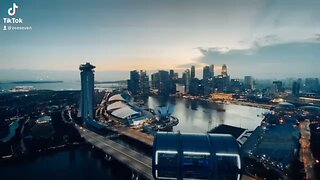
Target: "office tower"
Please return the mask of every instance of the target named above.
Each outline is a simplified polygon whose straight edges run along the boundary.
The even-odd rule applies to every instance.
[[[178,73],[174,73],[174,78],[172,79],[177,80],[179,77]]]
[[[176,92],[176,85],[174,81],[170,76],[169,72],[161,70],[151,75],[151,80],[152,88],[157,90],[158,94],[163,95],[175,94]]]
[[[214,64],[210,65],[210,69],[211,77],[214,78],[214,65],[212,65]]]
[[[193,66],[195,65],[191,66],[191,79],[194,79],[195,77],[195,66]]]
[[[201,89],[202,87],[201,82],[202,81],[197,78],[193,78],[195,79],[191,79],[189,87],[189,94],[195,96],[203,95],[202,94]]]
[[[135,70],[134,71],[130,71],[130,80],[128,80],[128,90],[134,95],[138,95],[140,91],[139,85],[140,81],[140,79],[139,72]]]
[[[211,94],[212,92],[213,94],[213,78],[212,69],[209,69],[213,67],[206,66],[203,68],[203,75],[202,84],[202,88],[203,90],[202,95],[207,96]]]
[[[159,73],[157,72],[158,73],[153,73],[151,76],[151,85],[152,89],[158,89],[160,85],[159,84],[160,80],[159,82]]]
[[[142,71],[141,69],[140,73],[139,90],[140,90],[139,94],[144,95],[149,95],[150,90],[149,79],[148,75],[147,75],[146,71]]]
[[[273,81],[273,91],[276,92],[283,92],[284,90],[282,81]]]
[[[173,79],[174,77],[174,73],[175,75],[174,70],[170,70],[169,73],[171,78]]]
[[[250,90],[254,89],[253,77],[251,76],[245,76],[244,79],[244,83],[245,89],[249,89]]]
[[[88,62],[85,64],[81,64],[79,67],[81,79],[81,103],[80,101],[81,115],[82,119],[85,123],[89,119],[93,119],[94,103],[94,70],[92,70],[96,67],[92,65]]]
[[[319,79],[317,78],[306,78],[305,81],[305,90],[308,92],[319,92]]]
[[[183,76],[184,80],[185,87],[185,91],[188,95],[189,91],[189,88],[191,79],[190,70],[188,69],[186,69]]]
[[[234,93],[240,92],[242,88],[242,84],[239,79],[231,79],[230,84],[230,91]]]
[[[221,75],[224,77],[228,76],[227,69],[227,68],[226,64],[223,64],[222,67]]]
[[[211,71],[210,72],[210,67],[209,66],[205,66],[203,69],[203,80],[208,80],[212,78]]]
[[[299,96],[300,90],[300,86],[299,82],[295,81],[294,83],[293,81],[292,88],[292,95],[295,96]]]
[[[167,95],[172,94],[173,89],[172,91],[173,86],[172,83],[172,79],[170,77],[169,73],[166,71],[161,70],[161,71],[157,72],[159,73],[159,94],[163,95]]]

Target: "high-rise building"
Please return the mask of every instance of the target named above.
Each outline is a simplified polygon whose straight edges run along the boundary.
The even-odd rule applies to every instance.
[[[222,66],[221,75],[219,75],[215,78],[214,79],[214,87],[215,87],[217,92],[228,92],[229,90],[230,81],[230,77],[227,72],[227,68],[226,64],[223,64]]]
[[[215,86],[217,90],[217,92],[222,92],[220,93],[224,92],[222,93],[228,92],[228,90],[230,82],[230,76],[228,76],[218,75],[215,79],[214,87]]]
[[[92,65],[88,62],[85,64],[81,64],[79,67],[81,79],[81,103],[80,101],[81,115],[82,119],[85,123],[89,119],[93,120],[94,102],[94,70],[92,70],[96,67]]]
[[[130,79],[128,81],[128,90],[134,95],[138,95],[140,91],[139,85],[140,83],[140,76],[138,71],[136,70],[132,71],[130,71]]]
[[[244,79],[244,83],[245,89],[249,89],[250,90],[254,89],[254,81],[252,76],[245,76]]]
[[[284,90],[282,81],[273,81],[273,90],[275,93],[279,92],[283,92]]]
[[[212,65],[214,64],[210,65],[210,72],[213,79],[214,77],[214,65]]]
[[[176,85],[174,81],[170,76],[169,72],[161,70],[151,75],[152,87],[153,89],[157,89],[158,90],[158,94],[163,95],[175,94],[176,92]]]
[[[188,95],[189,91],[190,83],[191,79],[190,70],[188,69],[187,68],[183,74],[183,76],[185,87],[185,93],[187,93]]]
[[[305,81],[305,90],[308,92],[318,92],[320,91],[319,88],[320,87],[319,84],[319,79],[317,78],[306,78]]]
[[[128,89],[132,94],[133,95],[149,95],[150,90],[149,79],[148,75],[147,75],[146,71],[144,71],[140,70],[140,73],[136,70],[132,71],[130,71],[130,80],[129,78],[127,85],[128,83]]]
[[[139,85],[140,93],[142,95],[149,95],[150,90],[149,79],[148,75],[147,75],[146,71],[142,71],[141,69],[140,74],[140,80],[139,83],[140,81]]]
[[[189,89],[189,94],[195,96],[202,95],[201,88],[201,81],[197,78],[193,78],[195,79],[191,79]]]
[[[212,78],[212,73],[211,75],[210,67],[209,66],[205,66],[204,68],[203,66],[203,80],[208,80]]]
[[[299,82],[295,81],[294,83],[293,81],[292,88],[292,95],[295,96],[299,96],[300,90],[300,86]]]
[[[191,67],[191,79],[194,79],[195,77],[195,66],[193,64]]]
[[[203,69],[203,73],[202,86],[201,90],[202,88],[203,90],[202,95],[207,96],[208,96],[212,93],[214,92],[213,81],[213,77],[214,79],[212,68],[214,67],[212,67],[213,65],[209,66],[205,66]]]
[[[172,79],[177,80],[179,78],[179,74],[178,73],[174,73],[174,78]]]
[[[234,93],[237,93],[241,91],[243,86],[243,85],[240,81],[239,79],[231,79],[230,82],[230,91]]]
[[[151,74],[151,85],[152,89],[158,89],[160,85],[159,84],[160,80],[159,79],[159,73],[158,72],[156,73]]]
[[[169,73],[170,76],[173,80],[174,77],[174,73],[175,75],[174,70],[170,70]]]
[[[224,77],[228,76],[227,69],[227,68],[226,64],[223,64],[222,67],[221,75]]]

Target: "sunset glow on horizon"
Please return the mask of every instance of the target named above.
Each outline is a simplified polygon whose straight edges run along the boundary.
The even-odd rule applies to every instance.
[[[318,50],[320,46],[320,23],[317,19],[320,15],[318,9],[320,2],[315,0],[301,1],[266,1],[255,0],[233,1],[212,1],[208,0],[198,1],[172,1],[168,0],[158,1],[137,0],[107,1],[96,0],[88,2],[84,0],[76,1],[39,1],[35,4],[28,1],[18,0],[14,2],[20,6],[16,16],[24,18],[24,23],[33,26],[32,31],[5,31],[0,34],[1,42],[0,49],[2,69],[16,69],[58,71],[76,71],[79,64],[88,61],[97,66],[96,71],[129,71],[135,69],[154,71],[163,69],[167,70],[171,69],[182,71],[195,64],[199,72],[203,66],[213,64],[217,67],[227,63],[229,71],[238,78],[247,75],[264,78],[269,73],[275,77],[289,77],[303,74],[307,76],[320,76],[318,69],[320,54]],[[6,17],[6,12],[11,2],[0,1],[1,16]],[[288,64],[291,66],[285,72],[281,69]],[[123,74],[120,78],[128,76]]]

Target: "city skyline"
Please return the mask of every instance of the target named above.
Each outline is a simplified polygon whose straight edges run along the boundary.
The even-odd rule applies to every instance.
[[[149,74],[156,71],[173,69],[181,74],[185,69],[194,65],[196,69],[196,77],[202,77],[201,70],[203,66],[214,64],[218,73],[222,64],[227,64],[229,73],[234,77],[239,78],[249,75],[259,78],[314,77],[319,77],[320,55],[320,24],[316,19],[320,14],[318,10],[320,3],[314,0],[306,1],[257,1],[253,0],[243,1],[203,1],[199,2],[191,1],[169,1],[153,2],[141,0],[137,1],[101,1],[97,0],[92,2],[80,1],[57,2],[41,1],[34,3],[19,0],[15,1],[19,6],[16,16],[24,18],[24,23],[33,27],[32,31],[10,32],[1,32],[0,37],[2,41],[0,47],[2,80],[57,79],[77,79],[77,65],[85,61],[89,61],[97,66],[96,74],[98,80],[114,80],[129,79],[128,71],[136,69],[147,70]],[[1,17],[7,17],[7,10],[12,2],[0,1]]]

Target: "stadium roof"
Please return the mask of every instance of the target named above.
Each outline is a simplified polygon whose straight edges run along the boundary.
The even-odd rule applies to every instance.
[[[126,106],[129,106],[121,101],[117,101],[107,106],[107,110],[110,111],[111,111],[122,108]]]
[[[306,110],[307,111],[311,111],[320,112],[320,107],[312,106],[301,106],[303,107],[299,107],[299,109]]]
[[[119,94],[117,94],[112,96],[108,99],[109,103],[111,101],[125,101],[125,99]]]
[[[124,119],[128,117],[129,116],[135,115],[140,113],[133,110],[128,106],[125,106],[121,108],[116,110],[111,113],[112,115],[117,117],[120,118]]]

